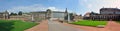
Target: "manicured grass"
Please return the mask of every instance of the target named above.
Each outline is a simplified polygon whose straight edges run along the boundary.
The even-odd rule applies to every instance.
[[[39,23],[29,22],[24,22],[20,20],[0,20],[0,30],[5,31],[23,31],[34,26],[38,24]],[[1,29],[1,27],[2,27],[2,28]],[[4,29],[3,30],[3,28],[4,28]]]
[[[91,26],[95,27],[99,25],[106,25],[107,23],[107,21],[97,21],[87,20],[83,20],[81,21],[70,23],[72,24],[85,26]]]

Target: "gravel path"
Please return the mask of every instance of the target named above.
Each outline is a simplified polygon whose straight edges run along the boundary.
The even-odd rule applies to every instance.
[[[49,29],[48,27],[49,31],[83,31],[79,29],[78,29],[68,26],[66,26],[58,22],[52,21],[48,21],[48,25]]]

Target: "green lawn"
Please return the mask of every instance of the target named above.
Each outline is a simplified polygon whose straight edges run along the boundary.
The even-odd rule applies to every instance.
[[[83,20],[81,21],[70,23],[72,24],[85,26],[91,26],[95,27],[99,25],[106,25],[107,23],[107,21],[97,21],[87,20]]]
[[[39,23],[29,22],[24,22],[20,20],[0,20],[0,31],[24,31],[24,30],[32,27],[38,24]]]

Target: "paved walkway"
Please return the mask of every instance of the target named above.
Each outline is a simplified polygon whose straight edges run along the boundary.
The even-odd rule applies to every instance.
[[[38,25],[24,31],[82,31],[82,30],[68,26],[66,26],[58,22],[54,21],[43,21],[39,24]]]
[[[49,31],[82,31],[82,30],[75,28],[68,26],[66,26],[58,22],[52,21],[48,21],[49,29]]]
[[[43,21],[39,24],[38,25],[26,30],[24,31],[48,31],[48,21]]]
[[[106,28],[100,28],[94,27],[84,26],[74,25],[66,23],[60,23],[56,21],[43,21],[39,24],[38,25],[24,31],[84,31],[82,30],[87,31],[120,31],[120,24],[113,21],[108,21],[108,24],[104,27]]]
[[[120,31],[120,24],[114,21],[109,21],[106,27],[105,28],[110,31]]]

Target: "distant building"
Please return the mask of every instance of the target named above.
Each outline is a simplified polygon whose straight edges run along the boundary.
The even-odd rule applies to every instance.
[[[3,12],[0,12],[0,19],[9,19],[9,12],[7,11]]]
[[[116,8],[101,8],[100,10],[100,14],[105,15],[109,15],[107,14],[111,15],[115,15],[120,14],[120,9]]]
[[[67,12],[55,11],[51,11],[49,8],[47,11],[43,11],[31,12],[31,14],[34,18],[36,20],[41,20],[46,19],[50,19],[50,18],[54,20],[58,19],[63,20],[64,20],[64,16],[65,17]]]
[[[82,19],[87,19],[85,20],[90,19],[90,14],[92,13],[88,12],[84,15],[84,18]]]
[[[101,8],[100,10],[100,14],[90,13],[88,14],[90,15],[88,19],[95,20],[120,20],[119,17],[120,19],[120,9],[116,8]],[[84,17],[85,19],[87,18],[85,17]]]
[[[74,15],[74,16],[73,20],[76,21],[82,20],[83,19],[81,15]]]

